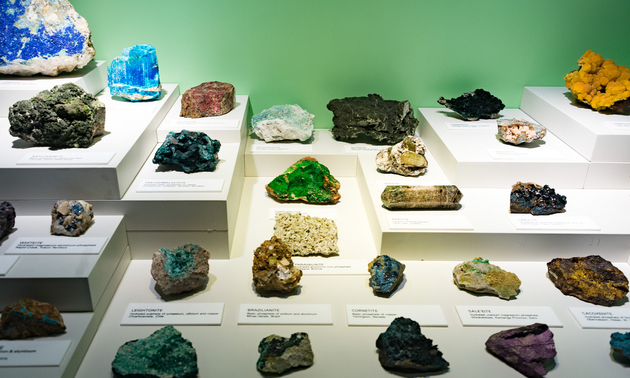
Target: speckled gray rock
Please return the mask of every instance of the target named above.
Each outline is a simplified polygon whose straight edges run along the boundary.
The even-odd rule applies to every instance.
[[[339,248],[337,244],[337,228],[334,220],[295,213],[285,212],[278,212],[275,218],[276,222],[274,226],[274,236],[280,239],[287,245],[294,255],[330,255],[339,253]]]
[[[291,334],[291,338],[286,338],[273,334],[263,339],[260,343],[258,349],[260,356],[256,366],[259,371],[267,373],[276,373],[280,374],[289,369],[297,367],[308,367],[312,365],[314,361],[314,356],[308,334],[303,332]]]
[[[403,140],[391,147],[380,150],[376,157],[376,165],[379,170],[398,174],[406,176],[418,176],[426,173],[428,163],[424,156],[426,148],[420,137],[406,136]]]
[[[82,200],[58,200],[55,204],[51,212],[52,218],[51,231],[51,235],[80,236],[94,223],[93,216],[92,205]]]
[[[171,250],[162,247],[159,251],[154,252],[152,259],[151,274],[164,295],[169,295],[176,294],[193,290],[203,285],[208,277],[210,252],[197,245],[188,243]]]

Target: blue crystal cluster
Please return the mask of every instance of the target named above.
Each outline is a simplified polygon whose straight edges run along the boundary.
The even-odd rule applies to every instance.
[[[164,142],[158,149],[152,161],[155,164],[172,164],[179,165],[187,173],[202,171],[214,171],[219,161],[218,153],[222,144],[217,140],[212,139],[206,134],[202,132],[198,132],[183,130],[180,132],[170,132],[167,136]]]
[[[189,243],[178,247],[173,250],[172,251],[166,248],[161,248],[160,252],[163,256],[164,266],[166,273],[173,279],[182,279],[188,277],[196,269],[196,265],[194,261],[195,254],[201,248],[197,245]]]
[[[137,45],[124,49],[121,56],[114,58],[108,69],[108,83],[111,95],[122,97],[131,101],[139,101],[152,100],[158,98],[161,94],[161,86],[156,51],[152,45]]]
[[[375,292],[386,293],[391,293],[402,280],[405,267],[405,265],[387,255],[379,255],[370,263],[368,268],[371,275],[369,282],[369,286],[372,287]]]

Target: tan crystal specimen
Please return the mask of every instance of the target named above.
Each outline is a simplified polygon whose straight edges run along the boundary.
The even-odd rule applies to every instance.
[[[516,119],[500,119],[497,121],[498,127],[498,136],[502,141],[516,145],[524,143],[530,143],[536,140],[543,139],[546,135],[546,128],[538,124],[515,118]]]
[[[264,241],[254,252],[254,256],[252,269],[253,275],[253,281],[257,290],[266,291],[276,291],[286,293],[290,292],[295,289],[298,285],[302,275],[302,271],[293,265],[291,250],[279,239],[274,236],[269,240]]]
[[[422,209],[443,210],[460,209],[459,202],[463,196],[461,192],[456,186],[452,185],[418,186],[397,185],[395,186],[387,186],[381,195],[381,199],[385,207],[389,209]]]
[[[380,150],[376,157],[376,164],[379,170],[389,172],[400,174],[406,176],[418,176],[424,174],[427,169],[427,161],[424,155],[426,152],[426,148],[420,137],[408,136],[400,142],[391,147]]]
[[[479,293],[487,293],[497,295],[501,298],[508,300],[518,294],[521,283],[520,279],[514,273],[508,272],[480,257],[477,257],[471,261],[463,262],[459,264],[454,268],[453,273],[454,282],[459,288]]]
[[[334,221],[330,219],[303,215],[299,213],[280,212],[276,214],[274,229],[274,235],[285,243],[292,251],[293,255],[324,255],[339,254],[339,249],[337,243],[337,237],[338,233],[336,225]]]

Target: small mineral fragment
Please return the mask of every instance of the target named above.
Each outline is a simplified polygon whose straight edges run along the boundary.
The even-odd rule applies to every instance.
[[[473,92],[469,92],[465,93],[459,97],[448,100],[443,97],[440,97],[437,102],[459,114],[466,120],[471,121],[475,121],[481,118],[490,119],[498,118],[500,111],[504,109],[505,106],[502,101],[488,92],[482,89],[478,89]]]
[[[326,107],[333,112],[333,120],[334,126],[332,130],[333,136],[339,140],[356,139],[361,133],[376,140],[392,144],[400,142],[406,135],[414,135],[419,122],[414,116],[413,109],[408,101],[383,100],[379,94],[371,94],[366,97],[352,97],[331,100]]]
[[[0,202],[0,240],[6,236],[12,231],[15,224],[16,213],[14,208],[11,203],[7,201]]]
[[[51,235],[80,236],[94,223],[93,216],[92,205],[82,200],[58,200],[55,204],[51,212],[52,217],[51,230]]]
[[[552,333],[546,324],[536,323],[535,324],[503,331],[491,335],[485,344],[488,351],[500,359],[525,376],[540,376],[548,374],[543,364],[548,360],[556,356],[556,351]]]
[[[198,132],[183,130],[180,132],[169,132],[162,145],[158,148],[152,161],[155,164],[162,164],[167,165],[171,164],[178,165],[187,173],[191,173],[203,171],[214,171],[219,163],[218,153],[220,149],[221,145],[220,141],[212,139],[206,134],[202,132]]]
[[[273,334],[261,340],[258,349],[260,356],[257,362],[256,366],[259,371],[266,373],[276,373],[280,374],[289,369],[297,367],[308,367],[312,365],[314,361],[314,356],[308,334],[303,332],[299,332],[291,335],[289,339]]]
[[[180,116],[188,118],[198,118],[223,115],[229,112],[233,109],[235,102],[235,89],[232,84],[214,81],[202,83],[198,86],[189,89],[182,95]]]
[[[541,186],[534,183],[521,183],[520,181],[513,185],[510,196],[510,213],[530,213],[534,215],[547,215],[564,211],[567,201],[565,196],[556,194],[555,189],[551,188],[547,185]]]
[[[369,282],[369,286],[372,287],[374,292],[388,294],[394,291],[394,290],[403,280],[405,265],[387,255],[379,255],[368,264],[368,270],[371,276]]]
[[[274,236],[269,240],[264,241],[254,252],[254,257],[252,270],[253,274],[253,279],[256,290],[265,291],[275,291],[285,293],[293,291],[299,284],[302,275],[302,271],[293,265],[291,250],[279,239]]]
[[[44,336],[65,332],[66,328],[61,315],[57,309],[52,305],[47,303],[36,301],[28,298],[24,298],[12,303],[3,309],[0,321],[0,339],[19,339]]]
[[[497,119],[498,129],[498,135],[501,140],[507,143],[518,145],[524,143],[530,143],[536,140],[543,139],[546,135],[546,128],[541,125],[520,119]]]
[[[122,55],[113,59],[108,69],[108,84],[111,96],[119,96],[131,101],[144,101],[158,98],[161,94],[161,87],[157,57],[155,48],[151,45],[145,44],[141,44],[123,49]]]
[[[618,300],[626,297],[629,290],[629,282],[623,272],[617,268],[610,262],[598,255],[592,255],[587,257],[555,258],[547,264],[549,277],[554,284],[563,294],[574,296],[584,301],[598,305],[611,306]]]
[[[381,199],[385,207],[389,209],[415,209],[438,210],[444,210],[459,209],[459,202],[463,195],[455,185],[416,186],[398,185],[392,185],[386,187],[381,195]]]
[[[152,257],[151,274],[157,285],[161,290],[163,294],[168,295],[176,294],[193,290],[201,286],[207,281],[209,270],[209,264],[210,252],[197,245],[188,243],[171,250],[166,248],[162,248],[154,253]]]
[[[327,167],[320,163],[315,159],[311,157],[304,157],[291,166],[282,174],[273,179],[266,187],[269,196],[280,201],[302,201],[310,203],[337,203],[340,197],[339,191],[340,183],[330,173]]]
[[[426,151],[426,147],[420,138],[415,136],[406,136],[403,140],[391,147],[380,150],[376,157],[376,164],[378,169],[385,172],[390,172],[406,176],[418,176],[424,174],[427,169],[427,161],[424,155]]]
[[[457,265],[453,271],[453,276],[455,284],[461,289],[479,293],[487,293],[497,295],[501,298],[508,300],[518,294],[521,283],[520,279],[514,273],[508,272],[480,257],[477,257],[471,261],[463,262]]]
[[[630,332],[623,333],[615,332],[611,334],[610,345],[615,352],[622,354],[626,358],[630,359]]]
[[[147,338],[129,341],[120,346],[112,363],[112,369],[115,377],[121,377],[134,378],[138,377],[149,378],[190,378],[198,376],[197,355],[195,350],[190,341],[183,338],[181,333],[172,326],[166,326],[156,331]]]
[[[9,131],[11,135],[36,144],[56,148],[86,148],[91,145],[94,137],[103,134],[105,122],[105,105],[92,95],[73,83],[66,83],[41,92],[29,100],[18,101],[10,107],[8,117],[10,124]]]
[[[257,114],[251,118],[251,123],[252,131],[260,138],[267,142],[286,140],[295,140],[306,141],[310,139],[312,135],[314,127],[313,120],[314,116],[297,105],[276,105]]]
[[[61,72],[69,72],[81,68],[91,61],[95,54],[87,21],[77,13],[71,4],[66,0],[12,1],[3,1],[1,9],[2,15],[0,23],[0,47],[0,74],[9,74],[23,76],[29,76],[37,74],[56,76]]]
[[[294,255],[306,256],[307,255],[324,255],[326,256],[339,253],[339,248],[337,244],[338,234],[337,228],[334,220],[295,213],[287,212],[278,212],[275,217],[274,236],[281,240],[287,245]]]
[[[380,334],[376,342],[376,346],[379,350],[379,361],[383,367],[398,370],[425,372],[439,371],[448,368],[449,364],[442,356],[442,354],[429,338],[425,337],[421,332],[419,324],[411,319],[399,317],[392,321],[386,332]]]

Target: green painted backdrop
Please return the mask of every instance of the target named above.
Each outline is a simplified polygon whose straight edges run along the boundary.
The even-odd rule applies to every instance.
[[[410,100],[414,107],[437,107],[437,97],[455,97],[466,91],[482,87],[502,99],[508,107],[519,107],[523,85],[562,86],[564,75],[577,67],[576,60],[589,48],[621,64],[630,66],[630,1],[624,0],[238,0],[71,0],[78,12],[88,20],[93,36],[97,59],[111,61],[125,47],[140,43],[149,43],[156,46],[163,83],[179,83],[181,92],[204,81],[226,81],[235,85],[238,94],[248,94],[255,113],[276,104],[297,103],[315,115],[316,128],[332,128],[332,116],[325,106],[333,98],[380,93],[385,99]]]

